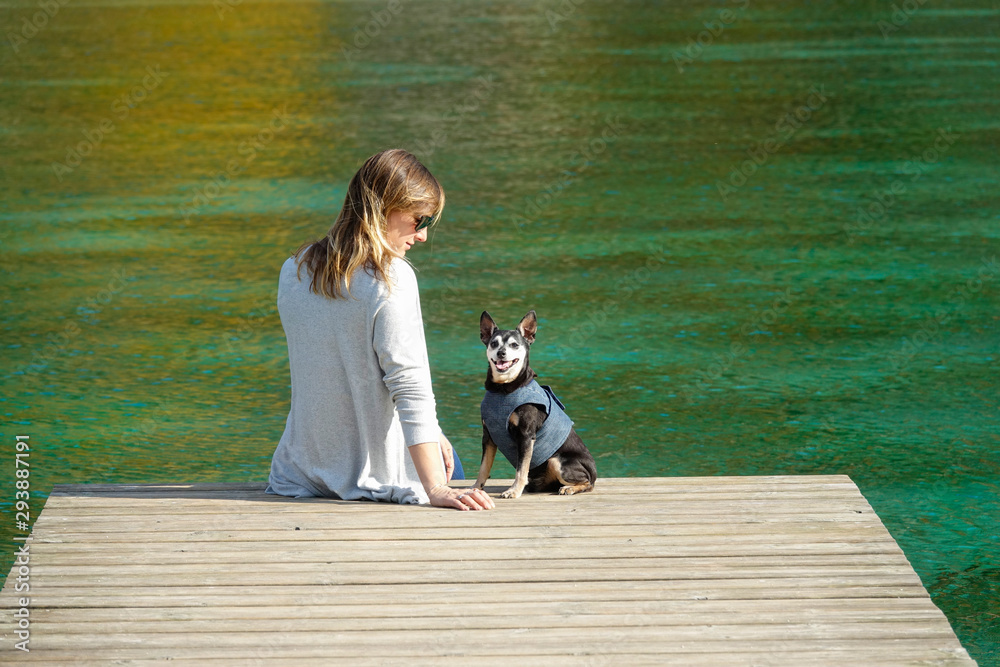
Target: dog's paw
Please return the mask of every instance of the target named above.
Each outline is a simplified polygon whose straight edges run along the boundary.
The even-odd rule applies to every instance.
[[[514,486],[500,493],[500,497],[506,499],[514,499],[518,498],[521,494]]]
[[[576,485],[567,485],[560,488],[558,492],[559,495],[573,495],[577,493],[586,492],[593,489],[593,484],[578,484]]]

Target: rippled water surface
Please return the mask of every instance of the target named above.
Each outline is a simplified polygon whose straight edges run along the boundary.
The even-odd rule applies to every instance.
[[[449,192],[445,217],[427,244],[410,253],[418,269],[441,421],[470,469],[478,461],[478,410],[484,366],[477,330],[483,308],[509,327],[531,307],[541,316],[533,364],[565,400],[604,476],[849,474],[869,499],[979,664],[1000,664],[997,356],[1000,352],[998,12],[994,2],[912,3],[909,15],[889,2],[478,2],[255,2],[251,0],[70,0],[43,21],[34,2],[16,0],[0,8],[6,41],[0,49],[0,236],[2,267],[2,447],[0,546],[6,573],[13,549],[13,436],[29,433],[35,512],[54,483],[264,480],[289,401],[286,351],[274,304],[278,269],[291,250],[327,229],[361,160],[384,147],[406,146],[430,166]]]

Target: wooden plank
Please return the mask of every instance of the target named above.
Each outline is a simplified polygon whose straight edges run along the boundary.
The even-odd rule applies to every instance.
[[[754,508],[744,505],[742,511],[735,513],[711,503],[687,504],[671,503],[671,509],[680,508],[686,511],[682,514],[675,511],[624,515],[620,509],[603,506],[593,507],[580,516],[575,516],[575,508],[546,508],[545,512],[520,511],[515,507],[504,505],[505,512],[486,519],[477,514],[463,517],[461,525],[517,526],[550,524],[565,516],[577,525],[605,525],[612,522],[634,525],[666,525],[700,523],[707,517],[722,523],[813,522],[829,523],[840,522],[881,523],[870,509],[837,507],[825,503],[796,503],[788,507],[770,505]],[[238,512],[231,511],[225,516],[236,525],[264,520],[273,522],[321,520],[354,523],[365,520],[379,528],[455,526],[455,522],[424,511],[417,511],[411,516],[393,513],[346,513],[342,511],[318,511],[315,505],[301,506],[291,503],[253,507],[241,506]],[[35,524],[39,527],[79,525],[97,526],[104,524],[115,526],[123,521],[152,523],[165,520],[162,506],[142,507],[119,505],[90,510],[68,507],[39,517]],[[209,520],[220,517],[218,508],[191,504],[173,505],[170,520],[176,522]]]
[[[801,667],[806,664],[815,667],[843,667],[847,665],[863,665],[867,667],[899,667],[904,664],[925,667],[969,667],[969,659],[951,657],[945,652],[931,653],[906,649],[869,651],[788,651],[781,653],[748,654],[676,653],[668,655],[659,654],[613,653],[561,655],[545,655],[544,664],[553,667],[578,667],[582,664],[598,667],[638,666],[717,667],[721,665],[737,667]],[[172,656],[155,659],[115,659],[114,664],[138,666],[161,665],[167,659],[172,667],[245,667],[249,665],[265,665],[272,667],[328,666],[339,656],[300,656],[286,658],[273,651],[262,649],[240,658],[220,657],[177,658]],[[477,665],[507,667],[510,663],[510,657],[471,655],[464,653],[460,656],[436,656],[432,659],[416,657],[406,659],[407,667],[467,667],[471,658]],[[108,658],[93,661],[81,659],[70,652],[55,660],[31,660],[32,665],[64,667],[69,664],[83,666],[106,666]],[[395,663],[390,659],[374,656],[350,656],[351,667],[384,666]]]
[[[571,655],[544,655],[544,665],[584,665],[614,667],[618,665],[665,665],[683,667],[717,667],[721,665],[741,667],[801,667],[805,665],[824,667],[843,667],[847,665],[863,665],[867,667],[897,667],[909,665],[924,667],[969,667],[969,659],[952,657],[948,653],[899,648],[892,650],[867,647],[851,651],[813,650],[762,651],[754,653],[696,653],[646,654],[608,650],[595,653],[575,652]],[[400,657],[331,655],[323,649],[295,651],[295,655],[289,658],[285,653],[263,647],[255,650],[218,650],[206,655],[203,651],[183,651],[181,658],[169,651],[150,651],[141,658],[125,658],[115,652],[103,652],[103,657],[95,661],[84,660],[72,652],[44,652],[45,655],[62,656],[52,660],[31,658],[31,664],[65,667],[69,665],[161,665],[169,659],[171,665],[190,665],[196,667],[219,665],[257,665],[297,667],[304,665],[328,666],[335,661],[349,661],[350,665],[360,667],[399,664]],[[485,656],[466,652],[459,656],[441,656],[436,660],[406,658],[406,664],[436,667],[440,665],[468,665],[470,660],[475,660],[477,665],[510,665],[511,656]],[[142,655],[141,650],[132,650],[131,655]],[[150,660],[149,655],[160,655]],[[233,654],[243,657],[231,658]]]
[[[384,628],[356,630],[337,629],[336,623],[319,623],[311,628],[299,628],[288,631],[267,628],[268,644],[275,649],[292,649],[305,645],[335,648],[347,655],[364,655],[376,652],[389,656],[419,655],[443,641],[459,646],[476,642],[478,650],[484,653],[526,655],[536,654],[550,644],[591,646],[655,644],[659,652],[669,653],[651,633],[648,626],[605,626],[601,639],[590,639],[576,627],[543,627],[522,625],[510,628],[483,627],[459,628],[455,626],[409,629],[389,628],[394,642],[387,646]],[[673,626],[670,630],[674,643],[720,642],[735,646],[760,642],[819,643],[850,637],[852,642],[869,642],[880,641],[900,642],[949,638],[949,631],[938,623],[917,622],[903,623],[884,623],[865,622],[830,625],[813,624]],[[219,648],[260,645],[261,631],[222,631],[213,627],[210,631],[189,633],[167,632],[116,634],[116,640],[124,645],[142,646],[146,649],[171,649],[182,641],[185,648]],[[38,633],[37,650],[76,650],[84,653],[105,648],[108,639],[94,634],[60,634]]]
[[[274,564],[331,563],[330,553],[319,550],[286,549],[281,547],[264,550],[210,550],[205,547],[192,551],[187,544],[178,548],[147,551],[116,549],[75,553],[70,544],[47,544],[36,547],[42,562],[54,565],[80,565],[130,563],[149,565],[196,564],[231,565],[235,564],[269,566]],[[585,559],[579,554],[538,553],[530,562],[543,565],[549,561],[564,563],[569,567],[578,567],[584,560],[598,563],[617,561],[636,564],[673,563],[689,563],[694,567],[719,565],[737,567],[743,563],[750,563],[779,566],[800,563],[820,568],[836,564],[890,564],[910,568],[909,562],[898,548],[878,550],[868,553],[842,553],[832,550],[816,554],[798,554],[778,553],[762,555],[745,553],[720,555],[668,553],[662,556],[624,554],[618,549],[588,551]],[[509,550],[501,553],[462,553],[461,562],[471,566],[481,563],[490,563],[497,567],[506,567],[525,560],[516,557],[518,552]],[[371,561],[349,559],[354,551],[337,556],[338,567],[370,569]],[[393,563],[392,569],[404,567],[409,563],[441,562],[432,555],[428,558],[401,558],[397,560],[384,559],[383,563]]]
[[[875,659],[901,666],[900,655],[909,655],[913,664],[927,664],[923,661],[945,658],[964,661],[955,663],[966,667],[977,664],[964,655],[964,649],[937,649],[927,638],[907,639],[788,639],[735,641],[701,638],[685,642],[667,642],[654,639],[644,642],[623,642],[615,632],[608,632],[600,639],[575,635],[563,641],[539,634],[538,641],[524,642],[527,631],[510,631],[500,642],[484,642],[478,631],[438,630],[437,638],[415,643],[384,639],[374,645],[331,645],[311,635],[293,637],[301,642],[296,645],[270,643],[272,636],[252,638],[258,642],[239,646],[186,646],[182,635],[178,636],[173,647],[161,647],[129,645],[113,648],[93,648],[86,651],[87,658],[106,662],[141,659],[171,660],[215,658],[241,658],[267,665],[272,657],[293,658],[318,658],[350,660],[352,665],[358,660],[389,659],[410,661],[411,656],[445,655],[464,656],[467,661],[482,659],[542,658],[547,665],[550,656],[574,655],[578,658],[594,656],[606,661],[598,664],[615,665],[616,654],[639,654],[662,659],[701,654],[714,654],[715,665],[730,665],[741,656],[745,664],[771,664],[771,656],[801,653],[823,656],[832,665],[867,665]],[[61,660],[63,665],[73,664],[82,656],[79,647],[64,649],[35,649],[23,658],[24,664],[36,659]]]
[[[856,486],[848,475],[796,475],[792,476],[724,476],[599,478],[600,487],[638,489],[666,488],[673,490],[694,487],[703,487],[714,490],[744,486],[756,489],[828,486],[835,486],[856,492]],[[235,497],[238,492],[263,492],[267,482],[238,482],[232,483],[200,482],[188,484],[55,484],[50,496],[64,495],[75,497],[90,495],[121,495],[145,493],[166,493],[173,499],[183,492],[197,494],[216,492]],[[487,484],[488,488],[496,487],[501,491],[513,482],[508,478],[491,478]],[[458,487],[472,486],[473,480],[454,480],[451,485]]]
[[[312,499],[289,499],[263,494],[263,484],[59,486],[55,488],[35,526],[32,554],[32,652],[16,658],[35,664],[145,664],[168,659],[174,664],[398,664],[448,664],[452,658],[489,664],[516,660],[549,664],[772,664],[973,664],[881,522],[847,476],[816,477],[607,479],[592,493],[579,496],[532,495],[499,503],[497,512],[455,513],[428,508]],[[8,579],[0,612],[0,663],[13,642],[13,592]],[[501,492],[510,481],[492,480],[487,490]]]
[[[272,494],[263,494],[261,489],[203,489],[199,487],[159,487],[154,490],[118,491],[103,491],[89,488],[80,492],[68,492],[65,487],[57,485],[48,497],[56,502],[81,500],[84,505],[110,504],[118,499],[127,498],[145,502],[158,499],[176,502],[191,500],[217,501],[222,500],[239,504],[255,504],[273,502],[293,502],[297,504],[321,504],[336,507],[343,507],[360,504],[364,507],[378,507],[381,503],[345,501],[330,498],[308,497],[292,499]],[[857,487],[848,483],[818,483],[791,485],[767,483],[750,483],[739,485],[721,485],[707,482],[702,484],[681,486],[668,482],[654,480],[642,487],[642,495],[648,497],[709,499],[713,497],[739,499],[744,493],[755,497],[766,497],[770,495],[787,495],[801,497],[806,493],[820,497],[838,496]],[[599,482],[594,491],[580,496],[577,500],[584,498],[618,499],[627,501],[627,495],[636,491],[634,485],[608,485]],[[510,484],[510,480],[490,480],[485,490],[492,494],[505,490]],[[563,503],[569,499],[552,492],[529,495],[554,503]],[[451,483],[454,488],[469,488],[470,482],[466,480]]]
[[[593,627],[603,625],[659,625],[742,624],[878,622],[908,622],[912,620],[941,620],[940,610],[929,608],[921,598],[891,600],[854,599],[849,606],[841,600],[703,600],[627,602],[606,602],[596,609],[584,608],[568,614],[562,602],[553,601],[529,604],[492,602],[481,605],[474,616],[469,615],[466,605],[453,602],[429,603],[421,606],[421,615],[416,617],[404,610],[395,612],[367,607],[355,610],[341,605],[284,606],[155,607],[151,608],[34,608],[33,624],[51,625],[63,633],[86,632],[127,625],[152,629],[158,626],[161,631],[177,631],[187,623],[204,630],[204,621],[260,621],[277,623],[326,619],[339,620],[344,630],[370,628],[374,618],[382,629],[398,622],[408,624],[425,622],[439,625],[445,617],[468,626],[524,627],[525,622],[541,625],[555,621],[566,627]]]
[[[91,495],[74,497],[66,496],[50,496],[51,507],[85,511],[91,509],[120,507],[151,508],[173,505],[180,506],[226,507],[230,510],[257,512],[269,509],[268,505],[280,505],[287,510],[311,510],[320,505],[330,512],[339,512],[355,515],[361,512],[386,512],[382,503],[314,498],[295,499],[249,492],[233,498],[219,492],[210,494],[182,494],[177,497],[170,497],[166,494],[149,494],[110,496]],[[835,489],[820,491],[805,489],[792,492],[770,491],[762,492],[733,489],[728,492],[643,492],[643,496],[651,501],[685,502],[691,504],[727,502],[733,504],[749,505],[755,502],[769,503],[802,500],[813,504],[855,502],[867,507],[867,503],[861,497],[845,496]],[[529,498],[534,503],[544,503],[550,511],[566,511],[572,508],[595,506],[605,508],[635,508],[634,499],[629,499],[625,491],[606,490],[602,493],[593,492],[579,495],[575,500],[570,497],[551,494],[529,494],[515,500],[497,498],[498,502],[515,510]],[[496,496],[507,487],[486,488],[487,493]],[[433,515],[434,509],[425,506],[413,509]],[[407,506],[396,506],[395,512],[402,512]]]
[[[481,541],[477,544],[461,543],[462,559],[476,560],[500,557],[510,560],[545,558],[580,558],[587,554],[596,558],[635,557],[660,558],[693,557],[720,557],[847,556],[872,555],[899,556],[902,552],[894,542],[882,540],[868,543],[856,541],[805,543],[790,541],[785,543],[709,544],[686,544],[661,540],[657,543],[619,541],[608,544],[596,544],[582,540],[561,540],[555,544],[540,545],[537,540],[507,540],[500,542]],[[336,562],[396,563],[414,560],[455,559],[445,548],[455,544],[411,542],[380,542],[378,546],[363,542],[310,541],[297,543],[296,547],[310,550],[303,557],[320,559],[320,553],[329,561],[335,556]],[[215,553],[243,549],[245,553],[287,548],[285,542],[222,541],[218,542],[157,542],[156,547],[159,553],[188,553],[199,558],[212,558]],[[41,544],[37,540],[32,547],[39,553],[59,552],[94,558],[104,554],[125,553],[142,547],[125,543],[107,544],[75,544],[66,542]],[[247,556],[247,562],[253,562],[254,556]]]
[[[446,579],[439,585],[437,576],[420,580],[428,583],[412,584],[399,577],[394,581],[375,583],[377,577],[367,577],[361,581],[333,573],[311,573],[301,576],[286,575],[276,578],[264,573],[224,573],[201,577],[187,586],[172,585],[177,577],[156,574],[133,578],[121,584],[114,576],[92,578],[93,584],[101,586],[106,597],[131,594],[153,596],[230,594],[244,591],[258,591],[261,596],[270,596],[276,591],[309,595],[315,593],[314,587],[336,587],[344,597],[369,595],[387,598],[397,593],[400,597],[434,594],[429,587],[445,584],[467,588],[470,592],[490,590],[498,597],[522,595],[532,590],[541,595],[557,595],[569,585],[596,595],[628,595],[654,587],[663,595],[681,594],[685,591],[712,591],[718,594],[728,594],[732,589],[746,592],[766,588],[773,590],[793,587],[798,589],[851,588],[915,589],[914,594],[925,595],[918,577],[910,573],[900,574],[779,577],[752,576],[726,579],[712,576],[710,572],[694,573],[688,578],[675,578],[656,572],[625,579],[613,571],[585,572],[579,578],[571,573],[554,574],[550,579],[519,579],[503,573],[490,572]],[[39,599],[58,594],[81,594],[80,579],[71,577],[53,579],[39,578],[31,593]]]
[[[913,576],[912,570],[905,565],[829,565],[820,570],[814,566],[790,565],[733,566],[722,559],[701,567],[694,567],[687,558],[679,563],[665,563],[665,559],[640,559],[642,564],[632,563],[627,559],[620,565],[613,564],[610,558],[598,564],[588,559],[575,563],[568,559],[511,565],[495,561],[463,561],[459,570],[451,563],[430,562],[406,563],[390,572],[373,571],[370,565],[355,563],[331,567],[331,562],[298,564],[274,563],[261,572],[220,571],[214,563],[179,564],[161,568],[152,573],[147,565],[122,564],[110,565],[105,564],[62,566],[41,565],[32,569],[32,575],[52,586],[52,581],[107,580],[109,586],[132,586],[169,577],[206,584],[213,582],[253,584],[255,579],[267,576],[267,581],[287,585],[296,580],[334,577],[348,583],[409,583],[416,580],[478,582],[521,581],[627,580],[735,578],[791,578],[815,576],[820,572],[825,576]]]
[[[241,564],[291,570],[301,565],[319,564],[328,569],[332,561],[329,554],[303,550],[221,551],[159,551],[113,550],[91,553],[77,553],[62,545],[44,545],[55,549],[37,549],[43,555],[41,567],[74,566],[142,566],[157,565],[163,567],[176,565],[186,567],[204,565],[216,572],[220,564]],[[576,568],[584,565],[595,567],[645,568],[651,567],[706,568],[722,571],[751,567],[788,568],[801,567],[820,568],[860,566],[883,566],[900,568],[911,572],[910,564],[901,551],[892,554],[787,555],[759,556],[744,555],[715,557],[676,556],[659,558],[643,556],[593,556],[569,558],[539,556],[524,567],[555,567]],[[463,567],[510,567],[523,564],[520,559],[512,558],[506,553],[496,553],[483,557],[473,557],[464,553],[461,562]],[[436,560],[406,559],[393,564],[392,571],[416,570],[421,572],[426,568],[445,567],[453,571],[454,565]],[[367,562],[337,560],[338,570],[368,572],[372,566]]]
[[[295,604],[324,605],[339,603],[351,605],[383,605],[402,604],[419,606],[448,599],[448,595],[463,596],[473,587],[456,585],[443,590],[443,597],[428,599],[426,593],[396,595],[384,592],[376,596],[366,596],[363,591],[343,595],[333,587],[315,588],[305,593],[292,594],[271,592],[257,596],[258,589],[221,591],[215,590],[206,591],[186,589],[172,593],[166,590],[140,591],[118,595],[103,594],[96,601],[93,590],[55,589],[31,597],[40,607],[51,606],[89,608],[94,607],[161,607],[167,604],[178,607],[260,605],[269,606],[286,606]],[[620,591],[611,586],[603,587],[589,586],[585,589],[561,593],[558,599],[569,605],[626,601],[631,602],[666,600],[774,600],[775,593],[763,587],[716,589],[706,587],[701,589],[657,590],[647,586],[633,591]],[[930,602],[925,590],[915,586],[880,587],[861,585],[837,587],[803,587],[781,591],[779,599],[794,600],[843,600],[846,606],[855,599],[879,599],[918,598]],[[485,589],[491,603],[517,602],[530,594],[531,587],[502,591],[481,588],[473,593],[481,597]]]
[[[714,539],[759,541],[762,528],[760,524],[713,525],[687,524],[680,526],[655,526],[620,524],[605,526],[454,527],[429,530],[425,528],[398,528],[389,534],[376,532],[366,528],[333,528],[285,525],[279,527],[227,528],[223,520],[204,525],[169,525],[163,532],[147,526],[131,531],[110,531],[104,528],[87,531],[49,527],[45,539],[75,542],[96,538],[108,543],[139,541],[144,544],[168,541],[256,541],[304,542],[323,541],[350,542],[423,542],[471,541],[476,543],[488,541],[503,542],[527,539],[566,540],[642,540],[646,542],[662,539],[703,539],[708,543]],[[845,524],[821,525],[804,523],[768,525],[767,530],[770,540],[799,540],[813,543],[845,540],[886,541],[890,539],[881,527],[870,525]]]

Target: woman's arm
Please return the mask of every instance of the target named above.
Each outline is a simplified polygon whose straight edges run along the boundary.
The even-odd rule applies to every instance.
[[[453,489],[447,485],[448,477],[444,469],[440,442],[428,442],[407,447],[413,462],[432,506],[449,507],[462,510],[479,510],[495,508],[495,504],[491,497],[480,489]]]
[[[402,427],[405,444],[432,505],[466,510],[495,508],[491,498],[481,490],[461,490],[447,487],[452,471],[446,471],[443,459],[445,448],[451,455],[451,447],[438,426],[415,275],[411,267],[402,262],[394,265],[398,279],[390,296],[384,300],[374,315],[373,346],[385,375],[383,379],[394,403]]]
[[[397,278],[391,292],[380,298],[373,313],[372,345],[383,373],[383,380],[396,409],[406,446],[438,440],[441,432],[437,419],[416,280],[411,267],[401,262],[393,262],[393,273]]]

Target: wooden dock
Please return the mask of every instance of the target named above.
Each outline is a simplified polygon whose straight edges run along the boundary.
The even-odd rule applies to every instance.
[[[595,492],[569,497],[534,495],[498,502],[493,512],[460,512],[423,507],[310,499],[295,500],[263,494],[263,484],[89,485],[55,487],[36,523],[30,545],[30,653],[14,649],[18,598],[11,575],[0,595],[0,664],[150,664],[168,661],[173,665],[666,665],[974,665],[901,551],[855,485],[845,476],[791,477],[630,478],[600,479]],[[507,485],[496,480],[486,488],[495,495]]]

